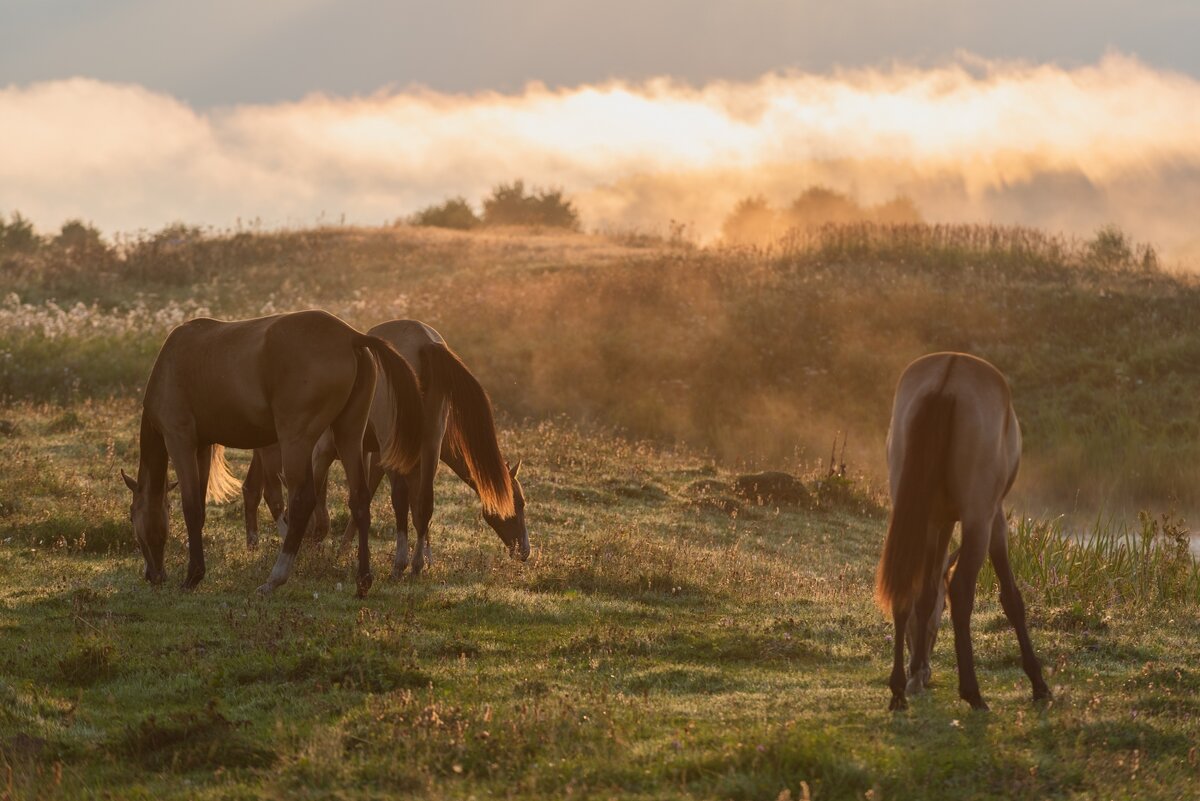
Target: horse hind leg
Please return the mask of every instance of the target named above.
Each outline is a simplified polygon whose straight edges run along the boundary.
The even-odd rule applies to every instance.
[[[283,496],[283,481],[280,476],[283,471],[281,451],[278,443],[256,450],[255,457],[261,459],[261,475],[264,497],[273,520],[281,543],[283,542],[287,534],[286,509]]]
[[[320,542],[329,534],[330,525],[327,496],[329,471],[338,454],[335,445],[332,433],[328,431],[322,435],[313,451],[313,469],[316,500],[313,517],[305,536],[316,542]]]
[[[396,521],[396,539],[392,573],[392,578],[396,579],[400,578],[409,566],[410,561],[408,537],[409,513],[409,482],[407,477],[395,471],[387,471],[391,489],[391,501]]]
[[[973,709],[984,711],[988,708],[981,695],[975,668],[970,629],[970,619],[973,611],[978,574],[988,551],[992,522],[990,518],[976,516],[963,518],[962,533],[962,544],[948,594],[951,602],[951,616],[954,628],[955,644],[959,683],[959,696],[971,705]]]
[[[1007,521],[1000,509],[993,520],[992,534],[989,553],[998,578],[1001,604],[1006,616],[1016,633],[1021,653],[1023,669],[1031,681],[1034,700],[1047,700],[1051,698],[1051,692],[1044,679],[1041,665],[1034,651],[1026,624],[1026,609],[1012,570],[1007,550],[1008,528]]]
[[[253,454],[242,489],[246,532],[246,544],[249,549],[253,549],[257,547],[259,539],[258,522],[258,509],[263,496],[264,486],[263,476],[264,472],[260,450],[256,449]]]
[[[291,574],[303,535],[313,511],[315,504],[311,454],[317,435],[303,436],[281,441],[281,451],[283,471],[288,490],[288,525],[279,556],[266,582],[258,588],[260,593],[268,594],[288,580]]]
[[[920,694],[931,683],[931,659],[944,605],[946,589],[941,580],[945,572],[947,561],[945,556],[955,523],[951,522],[943,524],[929,524],[928,535],[936,540],[936,549],[929,554],[923,591],[916,603],[908,627],[908,642],[911,658],[907,691],[908,696]]]
[[[413,552],[412,567],[414,576],[418,576],[426,569],[432,566],[432,554],[429,539],[429,527],[432,514],[432,478],[426,483],[425,476],[414,473],[406,477],[413,524],[417,537]]]
[[[431,566],[432,558],[429,537],[429,529],[433,511],[433,490],[436,473],[440,463],[442,446],[448,422],[448,400],[442,399],[435,388],[431,388],[427,394],[424,402],[423,439],[418,470],[409,475],[409,498],[412,510],[413,525],[417,535],[417,540],[412,565],[414,575],[419,575],[423,569]]]
[[[358,375],[347,403],[331,426],[336,451],[342,462],[348,484],[350,514],[358,532],[358,558],[357,593],[359,597],[364,597],[373,583],[373,575],[371,571],[369,537],[371,521],[371,494],[368,489],[364,460],[363,445],[375,384],[374,364],[369,355],[361,353],[358,360]]]
[[[352,432],[345,434],[335,431],[335,437],[346,474],[349,491],[349,505],[351,518],[358,532],[358,558],[357,591],[359,597],[364,597],[373,583],[370,561],[369,536],[371,520],[370,502],[361,451],[361,432],[357,436]]]
[[[889,681],[889,686],[892,691],[892,696],[889,706],[889,711],[900,711],[907,708],[906,689],[906,675],[904,663],[905,637],[910,610],[893,607],[894,628],[893,651],[893,668]]]

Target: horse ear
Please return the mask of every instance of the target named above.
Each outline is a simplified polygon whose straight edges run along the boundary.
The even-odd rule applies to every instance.
[[[131,492],[137,492],[138,488],[136,480],[128,476],[122,468],[120,474],[125,483]]]
[[[515,466],[510,466],[509,469],[510,477],[514,479],[517,478],[522,466],[522,460],[518,460]]]

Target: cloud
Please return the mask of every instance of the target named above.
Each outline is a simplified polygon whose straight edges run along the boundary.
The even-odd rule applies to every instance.
[[[932,220],[1033,224],[1083,235],[1111,221],[1182,256],[1200,250],[1190,211],[1200,198],[1200,82],[1113,53],[1093,65],[1076,68],[987,61],[965,55],[947,66],[765,75],[755,81],[686,86],[664,78],[640,84],[612,83],[554,91],[535,84],[516,94],[447,95],[420,89],[391,90],[364,97],[309,96],[301,101],[198,111],[168,96],[135,86],[76,79],[0,89],[0,209],[18,209],[47,230],[76,215],[114,232],[153,228],[178,220],[222,226],[258,218],[268,225],[305,225],[323,218],[378,224],[453,194],[478,199],[497,183],[519,177],[533,184],[563,186],[576,200],[588,226],[656,228],[672,219],[691,223],[700,236],[711,236],[738,197],[755,192],[782,203],[815,181],[854,194],[865,204],[908,193]]]

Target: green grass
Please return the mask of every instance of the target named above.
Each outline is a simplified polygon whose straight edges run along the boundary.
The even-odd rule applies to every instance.
[[[886,520],[854,485],[825,489],[801,509],[702,503],[728,486],[732,475],[686,448],[673,450],[559,422],[509,424],[502,432],[506,453],[524,458],[533,558],[514,563],[481,520],[473,495],[444,471],[437,486],[433,572],[419,581],[378,581],[366,600],[354,598],[353,558],[306,548],[292,580],[268,600],[253,593],[274,560],[274,544],[246,552],[239,503],[208,508],[208,578],[194,594],[178,590],[184,559],[181,515],[174,511],[165,587],[148,587],[127,526],[127,495],[116,470],[135,461],[135,401],[9,406],[3,414],[18,430],[0,438],[0,776],[0,792],[15,798],[232,798],[531,797],[799,799],[807,789],[813,798],[1176,798],[1191,795],[1200,776],[1200,617],[1195,596],[1130,591],[1104,597],[1104,616],[1077,615],[1070,597],[1033,568],[1069,546],[1035,528],[1018,528],[1012,549],[1030,609],[1032,635],[1057,697],[1048,707],[1035,706],[993,589],[982,591],[973,625],[981,685],[994,711],[975,715],[957,699],[948,631],[934,656],[935,686],[900,715],[886,713],[891,628],[871,603],[871,582]],[[374,505],[376,575],[387,574],[391,518],[382,492]]]

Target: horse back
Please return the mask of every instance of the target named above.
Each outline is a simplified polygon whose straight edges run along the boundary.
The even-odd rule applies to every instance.
[[[416,320],[392,320],[375,326],[368,331],[368,335],[379,337],[393,345],[414,370],[421,385],[422,392],[428,397],[428,376],[422,374],[421,348],[430,344],[445,344],[444,338],[431,326]],[[371,422],[377,436],[381,441],[385,441],[390,434],[392,424],[387,412],[386,387],[377,384],[371,411]]]
[[[147,385],[145,404],[164,426],[194,426],[197,440],[251,449],[277,440],[281,411],[286,418],[299,407],[311,410],[305,417],[328,417],[330,421],[344,403],[354,380],[355,361],[344,358],[356,332],[339,319],[324,312],[310,311],[238,321],[220,321],[202,317],[183,323],[172,331],[161,349]]]
[[[945,483],[941,490],[942,500],[959,519],[964,509],[999,502],[1011,487],[1019,462],[1021,446],[1020,430],[1011,401],[1011,390],[1003,374],[987,361],[965,353],[938,353],[920,358],[906,368],[897,387],[888,447],[889,470],[893,495],[897,490],[912,423],[921,406],[933,394],[953,399],[949,446],[946,452]]]

